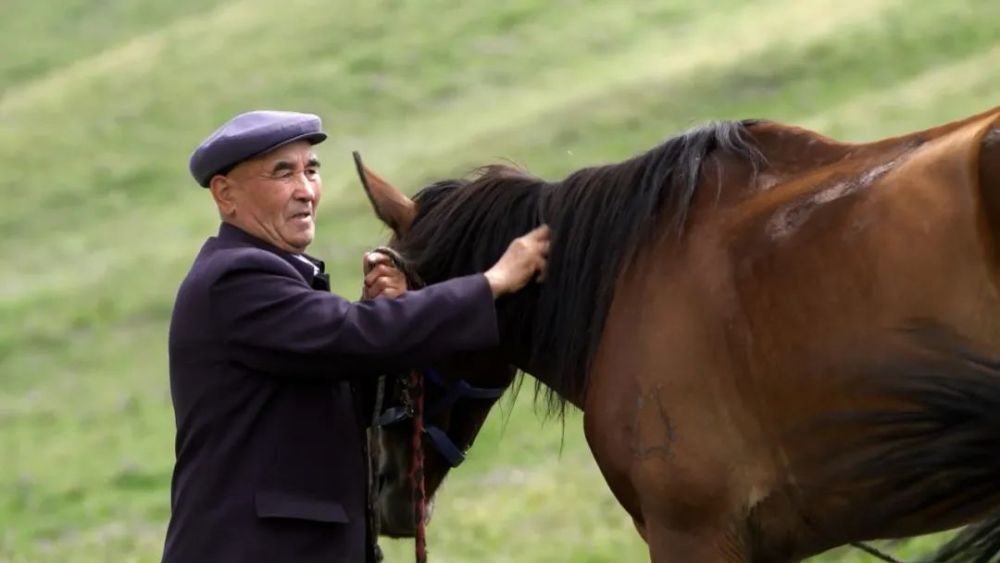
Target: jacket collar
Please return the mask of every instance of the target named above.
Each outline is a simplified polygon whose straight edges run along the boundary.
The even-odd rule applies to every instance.
[[[296,269],[311,286],[315,276],[325,272],[325,266],[324,262],[306,254],[292,254],[256,237],[237,227],[226,222],[221,222],[217,239],[224,244],[233,244],[243,246],[253,246],[273,253],[284,259]]]

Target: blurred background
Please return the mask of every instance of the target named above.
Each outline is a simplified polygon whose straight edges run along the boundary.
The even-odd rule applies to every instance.
[[[900,0],[741,0],[663,1],[511,0],[507,2],[256,0],[3,0],[0,7],[0,405],[0,562],[158,562],[168,516],[174,433],[166,364],[166,333],[175,290],[203,240],[217,230],[217,216],[208,194],[187,175],[187,155],[202,138],[235,113],[260,107],[319,113],[331,138],[319,147],[326,187],[312,254],[327,260],[337,293],[353,298],[359,293],[361,253],[386,239],[355,178],[350,152],[360,149],[368,164],[411,193],[430,180],[464,174],[474,166],[508,158],[545,177],[558,178],[580,167],[627,158],[693,126],[713,119],[764,118],[800,125],[843,140],[869,141],[953,120],[1000,105],[1000,3],[995,0],[908,1]],[[465,466],[453,472],[442,489],[428,536],[431,558],[439,562],[646,562],[644,544],[609,493],[589,454],[575,413],[563,425],[536,415],[528,389],[495,411]],[[388,562],[412,561],[412,542],[384,541]],[[860,552],[840,550],[812,559],[821,563],[875,561]],[[902,559],[936,543],[935,537],[887,546]]]

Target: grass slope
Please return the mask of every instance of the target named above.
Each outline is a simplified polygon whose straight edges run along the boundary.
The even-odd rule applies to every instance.
[[[167,519],[173,432],[163,347],[173,294],[196,248],[217,224],[204,192],[193,186],[185,171],[186,157],[198,139],[232,113],[259,106],[294,108],[321,113],[333,138],[321,147],[327,186],[314,253],[329,260],[338,292],[356,294],[359,254],[384,238],[352,176],[348,151],[361,149],[368,161],[411,191],[431,179],[459,173],[504,156],[555,178],[579,167],[625,157],[709,118],[765,117],[809,126],[844,139],[869,139],[945,122],[1000,103],[991,87],[1000,82],[1000,52],[994,31],[1000,5],[990,0],[913,4],[901,0],[645,2],[515,0],[507,3],[350,2],[235,0],[155,2],[62,0],[53,4],[15,0],[0,7],[0,196],[0,253],[6,265],[0,299],[0,561],[155,561]],[[646,552],[594,467],[574,414],[563,429],[534,417],[527,392],[503,417],[493,416],[466,465],[446,482],[430,532],[430,548],[437,561],[643,561]],[[387,542],[390,562],[409,559],[409,542]],[[869,561],[855,552],[836,552],[816,561]],[[902,558],[934,540],[925,538],[894,547]]]

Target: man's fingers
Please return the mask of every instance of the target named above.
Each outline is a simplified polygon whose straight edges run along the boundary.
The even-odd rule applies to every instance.
[[[534,229],[519,237],[524,241],[531,243],[537,243],[550,240],[550,229],[547,225],[543,225]]]
[[[543,256],[547,256],[550,248],[550,228],[546,225],[536,228],[527,235],[528,240],[532,242]]]
[[[372,285],[376,280],[382,277],[397,277],[402,278],[402,274],[400,272],[390,265],[380,263],[365,275],[365,285],[368,286]]]
[[[383,276],[378,278],[372,283],[370,291],[371,291],[372,295],[377,296],[381,294],[390,284],[389,279]]]
[[[548,236],[550,232],[550,227],[546,224],[544,224],[531,230],[529,234],[535,236]]]
[[[397,297],[402,294],[403,289],[399,281],[392,278],[383,276],[376,279],[365,292],[372,298],[379,297]]]
[[[549,225],[543,225],[534,229],[528,233],[529,237],[535,240],[542,241],[542,240],[546,241],[550,238],[551,232]]]
[[[392,265],[391,259],[384,254],[376,252],[365,253],[363,257],[364,273],[367,274],[377,266],[383,264]]]
[[[386,275],[384,276],[380,276],[373,280],[372,284],[369,286],[374,290],[381,290],[390,287],[398,287],[400,288],[405,287],[405,281],[401,279],[401,277],[397,275]]]

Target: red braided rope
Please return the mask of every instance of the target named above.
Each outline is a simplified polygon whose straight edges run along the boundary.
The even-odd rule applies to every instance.
[[[424,429],[423,409],[424,405],[424,388],[423,375],[416,371],[412,371],[410,377],[410,388],[414,411],[413,456],[410,478],[414,497],[414,505],[416,526],[415,531],[415,550],[417,563],[426,563],[427,559],[426,544],[426,509],[427,503],[424,476],[424,455],[422,445],[422,437]]]

